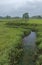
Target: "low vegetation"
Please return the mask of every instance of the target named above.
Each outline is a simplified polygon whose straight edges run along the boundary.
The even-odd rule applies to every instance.
[[[42,65],[42,19],[39,19],[39,20],[38,19],[30,19],[29,21],[28,20],[25,21],[25,20],[22,19],[0,19],[0,65],[20,65],[21,62],[23,57],[23,43],[22,40],[24,38],[24,36],[29,35],[31,31],[35,31],[37,35],[37,39],[36,39],[36,46],[37,46],[37,50],[34,57],[34,60],[33,61],[35,60],[36,65]],[[26,22],[27,21],[27,22]],[[36,59],[35,59],[36,58]]]

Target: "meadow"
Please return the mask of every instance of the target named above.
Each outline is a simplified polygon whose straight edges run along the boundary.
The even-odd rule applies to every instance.
[[[4,19],[4,20],[0,20],[0,65],[8,65],[8,64],[11,64],[12,65],[14,64],[16,65],[16,64],[19,64],[19,63],[21,59],[20,59],[22,55],[22,52],[23,52],[22,46],[23,46],[22,41],[23,38],[26,34],[29,34],[30,31],[31,30],[27,31],[27,30],[21,27],[17,27],[17,25],[14,26],[15,23],[12,22],[16,22],[16,25],[17,23],[16,20],[13,20],[11,21],[11,20],[8,20],[7,19],[6,20]],[[26,32],[27,31],[27,33]],[[13,57],[15,57],[13,58]],[[15,60],[13,61],[13,60]],[[8,24],[7,23],[8,23]],[[13,24],[12,23],[13,23]],[[12,60],[13,59],[13,60]]]
[[[12,64],[16,65],[20,65],[22,59],[23,53],[23,44],[22,40],[25,36],[30,34],[31,31],[35,31],[37,35],[36,43],[37,49],[37,50],[34,57],[36,65],[41,65],[42,63],[42,19],[31,19],[28,21],[27,19],[26,21],[22,19],[0,19],[0,65],[14,65]],[[36,60],[35,57],[35,56],[37,56]]]
[[[28,23],[32,24],[30,23],[35,24],[36,24],[35,29],[35,30],[37,37],[36,42],[37,50],[34,57],[35,57],[36,61],[35,60],[36,64],[37,65],[42,65],[42,19],[33,19],[35,20],[30,20],[30,22]]]

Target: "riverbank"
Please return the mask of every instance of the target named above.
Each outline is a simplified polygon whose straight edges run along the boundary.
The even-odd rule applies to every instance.
[[[23,54],[23,46],[22,39],[27,35],[31,32],[29,31],[31,30],[20,27],[16,28],[17,27],[10,27],[15,25],[8,25],[8,26],[5,24],[11,21],[1,21],[0,24],[0,64],[3,65],[10,65],[11,63],[11,65],[15,64],[18,65],[16,64],[20,65],[20,62],[22,58]]]
[[[35,65],[35,63],[33,61],[34,57],[33,59],[34,55],[34,51],[36,51],[36,43],[35,45],[36,39],[36,33],[35,32],[31,32],[28,36],[24,37],[23,42],[24,55],[23,58],[23,64],[21,65]]]
[[[37,36],[36,41],[36,47],[37,49],[34,56],[34,60],[33,60],[36,64],[34,65],[42,65],[42,25],[39,21],[39,24],[35,24],[35,26],[33,22],[32,25],[34,25],[34,28],[33,28],[35,31]],[[31,26],[31,23],[30,24]]]
[[[35,53],[33,56],[33,61],[31,58],[32,61],[30,62],[34,61],[33,62],[39,65],[41,64],[42,58],[42,51],[41,53],[42,49],[42,24],[41,23],[37,24],[36,23],[37,21],[39,20],[35,20],[36,22],[34,23],[30,23],[30,21],[26,23],[24,20],[3,20],[1,21],[0,22],[0,64],[3,65],[10,65],[11,63],[11,65],[15,64],[18,65],[16,64],[20,65],[22,63],[20,62],[22,59],[24,54],[23,51],[23,44],[22,40],[24,37],[29,35],[31,31],[35,31],[37,35],[37,42],[36,40],[37,50],[33,52]],[[28,49],[27,53],[29,51]],[[31,21],[32,21],[32,20],[31,19]],[[39,44],[39,45],[38,46],[38,44]],[[23,54],[22,55],[22,53],[23,53]],[[39,59],[39,60],[38,61],[38,59]],[[41,61],[40,62],[40,60],[41,60]],[[32,64],[33,64],[33,63],[32,62]],[[33,21],[34,21],[34,20],[33,20]]]

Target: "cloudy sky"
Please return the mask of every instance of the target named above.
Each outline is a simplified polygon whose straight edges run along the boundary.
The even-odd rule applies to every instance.
[[[13,16],[22,16],[23,13],[28,12],[29,12],[30,17],[31,16],[36,15],[42,15],[42,0],[0,0],[0,16],[4,16],[8,15]]]

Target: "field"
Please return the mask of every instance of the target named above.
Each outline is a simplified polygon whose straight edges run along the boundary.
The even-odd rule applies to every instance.
[[[28,34],[28,31],[25,29],[20,27],[16,27],[16,26],[14,27],[14,25],[13,24],[11,25],[11,24],[8,25],[7,23],[10,23],[10,20],[0,20],[0,65],[7,65],[7,64],[12,64],[13,63],[13,61],[12,61],[12,55],[14,58],[13,59],[15,58],[14,64],[18,64],[19,61],[19,63],[22,53],[23,50],[22,50],[22,40],[25,35],[26,30]],[[13,56],[13,52],[15,55]],[[18,56],[15,58],[15,56]],[[13,22],[15,22],[14,20]],[[18,58],[17,58],[18,57]]]
[[[42,19],[31,19],[28,21],[27,19],[26,21],[22,19],[17,20],[19,19],[0,19],[0,65],[11,65],[15,64],[16,65],[21,65],[19,64],[22,58],[23,54],[23,46],[22,39],[31,32],[31,30],[35,31],[37,35],[37,39],[36,42],[37,48],[36,55],[34,55],[38,57],[35,59],[38,59],[34,62],[36,62],[36,65],[38,65],[42,64]],[[13,61],[12,62],[12,60],[13,60]]]
[[[29,23],[34,24],[42,24],[42,19],[31,19],[30,18]]]
[[[36,43],[37,49],[37,53],[35,54],[36,60],[36,65],[42,65],[42,19],[36,19],[38,20],[34,19],[36,20],[30,20],[30,24],[36,24],[35,27],[35,31],[37,35]]]

